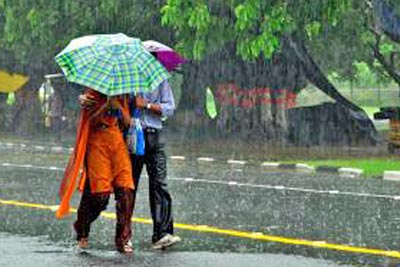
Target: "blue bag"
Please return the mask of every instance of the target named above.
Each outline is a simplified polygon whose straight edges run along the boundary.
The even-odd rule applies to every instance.
[[[144,132],[140,122],[139,119],[136,119],[135,127],[136,137],[136,155],[144,155],[145,153],[145,147]]]
[[[141,155],[139,156],[144,155],[145,151],[145,147],[144,132],[139,119],[140,115],[140,110],[136,109],[135,110],[133,116],[135,123],[129,127],[128,131],[126,134],[126,142],[128,149],[129,154]]]

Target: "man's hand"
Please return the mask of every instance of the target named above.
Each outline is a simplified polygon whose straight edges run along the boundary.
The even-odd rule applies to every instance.
[[[80,94],[78,98],[78,104],[83,108],[88,108],[94,105],[96,102],[94,98],[94,97],[89,94]]]
[[[161,107],[159,104],[151,103],[147,102],[144,98],[136,96],[135,98],[135,102],[136,108],[141,109],[146,109],[150,111],[155,114],[160,115],[162,114]]]

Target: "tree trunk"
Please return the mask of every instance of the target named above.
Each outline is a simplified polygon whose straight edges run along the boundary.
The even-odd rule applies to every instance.
[[[286,143],[287,133],[287,105],[289,100],[288,95],[295,95],[295,91],[305,87],[306,83],[304,76],[298,62],[293,60],[293,56],[284,52],[277,54],[269,62],[260,57],[256,62],[249,62],[236,57],[234,47],[228,45],[225,49],[198,62],[192,62],[184,66],[184,80],[182,88],[182,96],[179,103],[177,118],[185,129],[201,127],[207,131],[210,127],[210,121],[204,118],[204,110],[205,88],[210,87],[215,92],[218,109],[218,116],[216,120],[216,129],[221,136],[232,136],[243,139],[250,137],[265,140],[273,140]]]
[[[289,130],[289,140],[292,144],[304,146],[330,146],[341,145],[345,146],[362,145],[375,145],[377,140],[374,131],[365,131],[366,127],[357,123],[358,119],[351,110],[337,103],[326,103],[321,105],[308,107],[303,107],[292,109],[289,112],[290,123]]]
[[[374,45],[372,45],[373,53],[374,51],[374,56],[379,62],[389,75],[395,82],[399,87],[399,98],[400,96],[400,75],[397,71],[394,65],[393,58],[391,58],[390,63],[380,51],[380,44],[382,36],[377,32],[373,31],[376,40]],[[394,57],[394,54],[390,55]]]
[[[349,110],[352,121],[362,131],[376,136],[376,131],[372,123],[363,110],[342,96],[321,71],[307,50],[303,42],[295,40],[292,36],[282,39],[281,52],[275,54],[272,59],[268,61],[260,57],[256,62],[246,62],[235,56],[234,48],[228,46],[217,53],[206,58],[202,62],[190,63],[186,68],[178,113],[185,113],[177,119],[182,122],[185,129],[193,128],[197,129],[202,128],[205,132],[209,131],[210,122],[204,119],[204,103],[205,87],[210,86],[215,94],[219,113],[216,121],[217,131],[222,137],[231,136],[244,140],[253,139],[269,140],[280,143],[286,143],[290,137],[293,126],[289,127],[288,108],[293,106],[293,96],[306,86],[308,80],[314,84],[322,91],[337,101],[339,105]],[[332,142],[336,140],[332,132],[329,138],[324,134],[320,133],[312,137],[318,140],[312,143],[323,144],[323,139]],[[303,135],[310,136],[314,128],[296,127]],[[341,126],[335,124],[341,120],[334,120],[325,122],[332,128]],[[324,123],[319,126],[324,128]]]
[[[385,33],[390,38],[394,41],[400,43],[400,16],[396,13],[396,9],[392,6],[389,5],[386,1],[382,0],[373,0],[374,13],[375,13],[379,26]]]
[[[378,136],[374,125],[365,112],[359,107],[341,95],[334,86],[323,73],[308,52],[303,42],[296,40],[292,37],[288,37],[287,39],[290,48],[296,56],[303,68],[306,76],[308,80],[329,96],[336,100],[339,105],[344,107],[349,110],[352,123],[356,124],[353,129],[357,129],[357,132],[375,139],[372,143],[376,143]],[[340,123],[342,120],[335,120],[336,123]],[[351,136],[354,133],[348,132]],[[328,123],[332,123],[332,121],[327,121]],[[322,129],[325,126],[321,125]]]
[[[309,53],[302,41],[295,40],[295,38],[291,37],[287,37],[289,47],[300,62],[306,76],[308,80],[312,83],[322,91],[335,100],[340,104],[350,109],[358,112],[361,111],[362,113],[362,109],[357,106],[353,103],[345,98],[334,86],[326,77],[320,69],[317,64]]]

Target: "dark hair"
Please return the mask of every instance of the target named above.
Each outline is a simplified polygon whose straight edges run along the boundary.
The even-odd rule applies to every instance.
[[[157,53],[153,51],[154,52],[150,52],[150,54],[156,58],[157,58]]]

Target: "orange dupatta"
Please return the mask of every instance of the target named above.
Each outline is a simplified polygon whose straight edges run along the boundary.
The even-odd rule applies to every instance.
[[[69,203],[75,190],[76,190],[77,182],[80,170],[82,169],[82,174],[79,182],[78,189],[83,192],[86,179],[86,170],[84,167],[84,163],[86,151],[90,128],[90,118],[96,117],[105,107],[105,104],[100,101],[99,93],[89,88],[89,93],[93,94],[92,96],[97,98],[99,104],[97,110],[92,114],[86,109],[81,109],[80,116],[78,121],[76,141],[73,153],[70,158],[64,173],[64,176],[60,184],[59,195],[61,201],[57,211],[56,212],[56,216],[59,220],[64,217],[69,213],[70,207]],[[125,123],[128,124],[130,120],[127,98],[125,98],[123,102],[123,107],[122,112],[125,119]]]
[[[80,170],[82,169],[82,173],[78,188],[82,191],[83,190],[86,178],[86,173],[84,168],[83,168],[89,132],[89,115],[88,111],[81,109],[80,115],[77,128],[78,127],[75,145],[73,153],[70,158],[67,166],[64,173],[64,176],[60,185],[59,196],[61,201],[57,211],[56,212],[56,218],[60,219],[69,214],[70,206],[70,201],[75,190],[76,190],[77,182]]]

